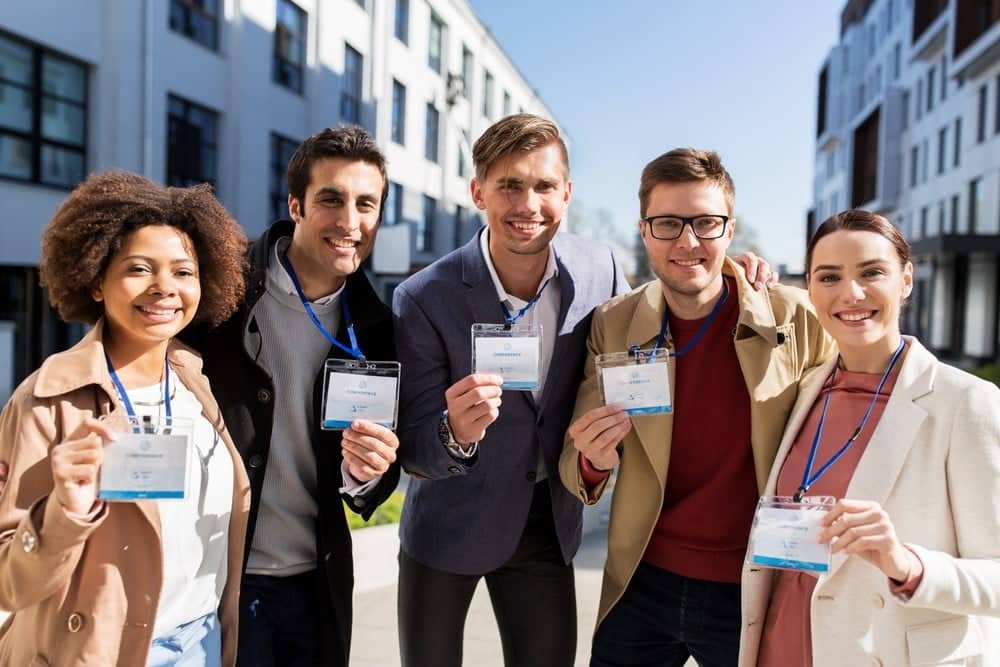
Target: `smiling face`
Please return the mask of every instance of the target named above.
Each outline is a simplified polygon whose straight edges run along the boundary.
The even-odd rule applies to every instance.
[[[639,220],[639,230],[648,255],[651,268],[667,290],[687,299],[698,299],[703,295],[714,296],[721,288],[721,271],[727,250],[733,238],[735,223],[730,219],[722,237],[710,240],[700,239],[694,235],[690,225],[685,225],[680,236],[673,240],[656,239],[650,234],[647,222]],[[669,215],[692,217],[704,215],[731,215],[722,188],[706,179],[700,181],[659,183],[651,189],[646,210],[646,217]]]
[[[197,258],[190,238],[178,229],[165,225],[149,225],[137,229],[124,240],[120,249],[110,260],[99,286],[93,291],[93,299],[102,303],[109,337],[117,346],[134,348],[153,347],[168,340],[182,330],[195,316],[201,297]]]
[[[808,285],[809,294],[823,327],[837,342],[842,354],[864,352],[866,348],[875,347],[881,352],[896,347],[900,336],[899,321],[901,306],[912,290],[913,268],[910,262],[903,264],[893,244],[881,234],[867,231],[840,230],[830,233],[816,242],[812,254]]]
[[[568,180],[567,169],[560,147],[554,142],[530,151],[514,153],[496,161],[482,179],[474,178],[471,183],[472,198],[478,208],[485,211],[489,228],[491,257],[495,263],[502,263],[504,257],[512,255],[534,255],[546,252],[561,222],[571,195],[572,183]]]
[[[363,161],[340,158],[329,158],[316,161],[311,168],[311,178],[305,192],[304,205],[290,195],[289,207],[295,226],[289,256],[307,292],[313,291],[315,298],[336,291],[348,276],[356,271],[372,250],[379,220],[380,204],[385,184],[378,167]]]

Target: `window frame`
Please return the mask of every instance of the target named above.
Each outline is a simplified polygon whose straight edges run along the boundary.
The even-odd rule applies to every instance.
[[[391,115],[390,118],[390,140],[401,146],[405,146],[406,136],[406,124],[407,86],[393,77],[392,86]],[[399,118],[397,118],[397,110],[399,113]],[[398,98],[396,93],[401,93]]]
[[[218,139],[221,122],[221,114],[215,110],[168,91],[168,98],[166,111],[167,117],[166,129],[167,133],[167,143],[165,152],[166,162],[164,178],[164,183],[169,186],[176,186],[185,187],[202,183],[208,183],[217,190],[219,147]],[[170,109],[172,98],[184,106],[184,121],[192,109],[205,113],[211,116],[215,122],[215,129],[216,141],[210,145],[215,151],[215,173],[212,179],[206,179],[199,175],[199,180],[194,181],[176,182],[171,179],[172,171],[171,166],[172,162],[170,134],[171,130],[171,120],[174,116]],[[199,150],[204,150],[204,142],[199,146]]]
[[[429,161],[439,165],[440,155],[440,111],[434,106],[433,102],[427,102],[425,112],[425,146],[424,157]]]
[[[269,200],[271,204],[271,218],[268,222],[290,217],[288,209],[287,199],[289,194],[287,184],[287,162],[279,159],[282,154],[281,145],[293,147],[292,153],[302,143],[272,130],[270,134],[269,157],[269,168],[271,178],[269,184]],[[281,192],[276,192],[273,188],[274,183],[282,183]],[[282,215],[283,211],[289,215]]]
[[[167,12],[168,28],[178,34],[213,52],[219,53],[220,48],[220,22],[218,14],[213,15],[198,5],[192,0],[171,0]],[[191,13],[195,13],[209,20],[213,25],[211,44],[207,44],[189,31]],[[172,23],[172,8],[177,7],[183,12],[184,19],[184,27],[175,27]]]
[[[305,71],[306,51],[308,36],[308,13],[291,0],[276,0],[275,26],[272,43],[272,82],[279,86],[299,95],[303,95],[305,88]],[[295,35],[277,20],[283,5],[287,5],[298,17],[301,22],[302,35]],[[298,43],[298,51],[299,63],[297,64],[285,58],[281,49],[282,41],[285,35],[290,35],[289,39]],[[297,71],[297,81],[287,77],[286,67],[288,71]]]
[[[345,41],[344,46],[344,63],[339,110],[341,122],[362,126],[363,122],[362,114],[363,108],[365,58],[363,53]],[[356,81],[352,81],[348,73],[349,57],[357,56],[357,62]],[[352,90],[356,87],[350,84],[356,84],[357,91]]]

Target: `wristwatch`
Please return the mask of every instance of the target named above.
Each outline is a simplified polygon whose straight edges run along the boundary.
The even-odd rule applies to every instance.
[[[450,427],[448,420],[448,411],[444,410],[441,417],[438,428],[438,433],[440,441],[448,450],[451,455],[459,459],[471,459],[477,454],[478,448],[478,441],[464,446],[458,443],[455,439]]]

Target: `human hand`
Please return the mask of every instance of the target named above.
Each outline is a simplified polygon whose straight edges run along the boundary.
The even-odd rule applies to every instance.
[[[90,418],[83,421],[66,440],[53,447],[49,456],[53,478],[53,492],[66,513],[71,516],[81,517],[90,513],[97,499],[99,471],[104,459],[104,444],[117,438],[115,433],[107,423]]]
[[[594,469],[605,471],[613,469],[621,460],[616,447],[632,428],[632,421],[628,414],[619,405],[609,405],[592,409],[586,412],[571,425],[568,431],[573,441],[574,448],[584,456]]]
[[[354,420],[349,428],[343,431],[341,444],[343,460],[347,464],[350,475],[360,482],[365,483],[387,472],[391,464],[395,461],[399,443],[398,437],[392,430],[374,422],[366,420]]]
[[[487,429],[498,417],[501,403],[501,387],[503,380],[501,376],[489,374],[471,374],[455,383],[445,392],[448,414],[448,423],[455,441],[462,445],[468,445],[483,439]]]
[[[841,552],[861,557],[879,569],[889,578],[898,581],[904,581],[909,575],[912,562],[906,549],[899,541],[889,514],[875,501],[842,499],[819,521],[823,530],[819,537],[820,544],[833,541],[831,553]]]
[[[770,265],[766,260],[758,256],[752,252],[748,251],[731,258],[742,267],[745,273],[747,280],[753,285],[756,290],[760,290],[765,286],[770,287],[778,283],[779,277],[778,272],[772,272]]]

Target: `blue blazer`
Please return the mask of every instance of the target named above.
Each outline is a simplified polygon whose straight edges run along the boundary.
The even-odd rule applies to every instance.
[[[406,280],[394,291],[393,306],[398,357],[402,365],[398,456],[404,468],[415,476],[408,488],[400,526],[401,548],[414,559],[433,568],[454,573],[477,575],[497,569],[513,555],[525,526],[535,483],[539,446],[543,452],[556,529],[565,563],[571,560],[580,544],[582,504],[559,483],[558,462],[581,380],[593,307],[628,289],[627,281],[608,247],[561,232],[553,241],[561,293],[557,337],[542,396],[536,405],[530,392],[505,392],[498,420],[489,427],[475,458],[465,462],[454,459],[439,440],[438,430],[447,388],[471,372],[471,324],[505,322],[492,278],[481,252],[479,236]]]

